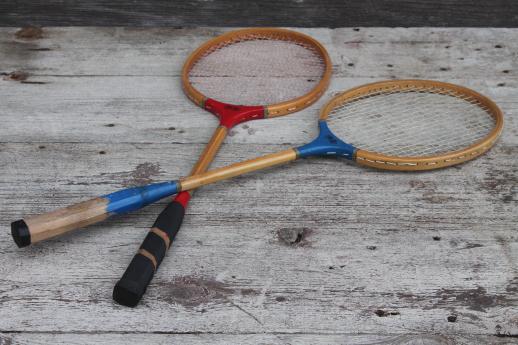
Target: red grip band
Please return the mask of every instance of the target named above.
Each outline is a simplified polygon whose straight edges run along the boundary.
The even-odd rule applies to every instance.
[[[174,201],[175,201],[181,204],[184,208],[185,209],[191,197],[191,194],[187,191],[183,191],[179,193],[178,193],[174,199]]]

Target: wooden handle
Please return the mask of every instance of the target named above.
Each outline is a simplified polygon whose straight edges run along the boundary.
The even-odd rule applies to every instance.
[[[246,173],[255,171],[278,165],[297,159],[297,153],[295,149],[291,148],[280,152],[267,155],[261,157],[230,165],[225,167],[214,169],[204,173],[184,178],[179,181],[180,186],[179,190],[185,191],[194,189],[204,185],[241,175]]]
[[[103,220],[107,218],[108,214],[106,210],[108,200],[104,198],[97,198],[44,214],[16,221],[11,224],[12,235],[15,242],[20,248],[64,233],[68,231],[89,225]]]
[[[112,214],[121,214],[136,210],[159,200],[165,197],[176,194],[178,190],[177,182],[173,181],[157,183],[144,186],[125,189],[97,198],[44,214],[13,222],[11,225],[12,235],[15,242],[20,248],[64,233],[69,231],[102,221]]]
[[[121,278],[114,287],[112,297],[118,303],[125,306],[132,307],[136,306],[140,301],[160,264],[165,256],[181,226],[187,205],[190,198],[190,191],[185,191],[178,194],[159,215],[146,237]],[[191,171],[191,175],[205,172],[208,168],[222,144],[227,134],[227,128],[223,126],[219,126],[215,131],[211,139],[205,148],[198,161]]]

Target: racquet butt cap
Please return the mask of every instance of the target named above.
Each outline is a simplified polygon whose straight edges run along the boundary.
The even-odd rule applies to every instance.
[[[134,281],[127,279],[122,278],[115,286],[113,292],[113,299],[119,304],[129,307],[135,307],[139,302],[145,292],[145,288],[143,289],[141,285]]]
[[[11,233],[14,241],[19,248],[25,247],[31,244],[31,238],[28,226],[27,225],[24,220],[18,220],[11,223]]]

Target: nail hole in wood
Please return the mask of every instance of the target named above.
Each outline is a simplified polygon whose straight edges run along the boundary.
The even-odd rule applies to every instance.
[[[447,317],[447,321],[450,322],[456,322],[457,320],[457,316],[455,315],[451,315]]]

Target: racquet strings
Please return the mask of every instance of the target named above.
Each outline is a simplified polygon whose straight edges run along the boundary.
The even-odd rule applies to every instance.
[[[198,91],[210,98],[227,103],[245,105],[269,105],[291,100],[310,92],[323,78],[325,70],[325,62],[320,54],[313,48],[298,42],[263,36],[253,35],[249,37],[242,37],[238,40],[222,43],[210,50],[197,61],[189,72],[189,81]]]
[[[438,155],[466,148],[484,138],[492,131],[496,124],[490,109],[471,96],[463,93],[431,86],[409,85],[405,87],[392,87],[388,89],[376,90],[346,100],[337,106],[329,113],[327,122],[331,130],[340,138],[358,148],[389,156],[410,157]]]

